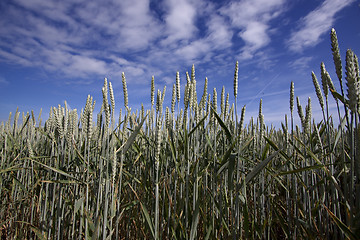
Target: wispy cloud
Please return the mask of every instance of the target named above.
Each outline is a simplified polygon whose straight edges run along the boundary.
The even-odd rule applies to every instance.
[[[233,32],[223,17],[218,14],[211,14],[207,22],[208,32],[207,41],[212,44],[211,45],[217,49],[224,49],[228,48],[232,46],[232,42]]]
[[[238,31],[238,36],[245,42],[245,46],[241,49],[240,56],[241,59],[249,59],[253,57],[257,50],[258,50],[269,44],[270,40],[269,33],[271,28],[270,21],[278,17],[286,8],[286,0],[244,0],[242,1],[232,2],[221,10],[222,13],[230,18],[232,26]]]
[[[304,71],[309,69],[310,65],[310,63],[313,59],[313,57],[311,56],[304,56],[306,57],[302,57],[295,59],[297,60],[291,61],[288,64],[288,66],[297,72],[304,72]]]
[[[322,37],[326,32],[327,34],[335,21],[337,16],[336,14],[344,8],[348,6],[354,2],[354,0],[325,0],[321,5],[301,19],[297,30],[291,34],[289,41],[287,42],[289,50],[296,52],[300,52],[304,49],[308,47],[312,47],[319,43]]]

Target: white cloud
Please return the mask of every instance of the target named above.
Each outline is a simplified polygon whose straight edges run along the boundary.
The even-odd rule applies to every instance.
[[[226,24],[225,19],[219,15],[217,14],[213,14],[209,16],[211,18],[207,21],[208,31],[208,35],[207,39],[212,45],[218,49],[222,49],[230,47],[232,45],[232,41],[233,33],[228,24]]]
[[[107,70],[105,62],[97,59],[78,55],[72,55],[71,58],[72,62],[71,60],[70,70],[78,71],[82,72],[86,72],[90,74],[94,73],[101,74],[106,74],[108,70]]]
[[[191,64],[202,55],[210,50],[210,45],[204,40],[200,40],[202,39],[189,43],[191,44],[186,45],[183,47],[176,50],[175,53],[178,56],[186,60],[187,60],[188,64]]]
[[[7,52],[0,49],[0,57],[1,55],[0,61],[6,61],[15,64],[19,64],[25,66],[32,66],[33,64],[34,63],[27,59],[12,53]]]
[[[167,9],[167,12],[165,18],[166,25],[167,37],[162,43],[167,44],[180,40],[187,40],[192,38],[197,29],[195,25],[196,13],[196,7],[192,3],[187,0],[165,0],[165,4]]]
[[[328,32],[334,23],[336,19],[336,14],[344,8],[348,6],[354,2],[354,0],[325,0],[319,7],[312,11],[300,20],[300,22],[298,30],[292,33],[290,38],[287,43],[290,50],[296,52],[301,52],[305,48],[314,46],[320,42],[321,36]]]
[[[244,40],[246,44],[246,48],[244,47],[241,55],[243,59],[247,59],[252,57],[253,53],[257,50],[267,45],[270,41],[270,39],[266,32],[268,28],[269,27],[265,24],[260,22],[249,22],[246,29],[238,34]]]
[[[270,21],[277,17],[285,10],[286,0],[244,0],[242,1],[232,2],[221,9],[221,13],[229,17],[234,28],[239,31],[239,36],[245,41],[245,46],[241,50],[240,58],[244,59],[249,59],[253,57],[255,52],[261,48],[269,44],[270,40],[269,34],[270,30]]]
[[[159,37],[161,32],[162,27],[158,21],[158,20],[153,17],[150,11],[150,0],[127,0],[125,1],[120,1],[120,8],[123,14],[115,21],[121,22],[119,29],[121,29],[120,36],[117,40],[118,40],[118,47],[121,48],[125,46],[136,50],[146,48],[148,47],[150,43]]]
[[[222,9],[222,12],[230,17],[234,26],[241,27],[246,27],[247,25],[255,20],[262,22],[267,22],[278,16],[283,10],[284,5],[286,2],[286,0],[241,0],[243,1],[232,2],[227,6]]]

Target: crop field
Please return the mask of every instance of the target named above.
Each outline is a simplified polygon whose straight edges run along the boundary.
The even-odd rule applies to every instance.
[[[246,107],[237,105],[238,87],[238,62],[235,66],[233,95],[235,102],[229,104],[229,94],[222,90],[219,96],[216,89],[207,90],[207,79],[203,90],[196,89],[195,68],[186,77],[185,91],[180,94],[180,81],[178,72],[173,86],[171,106],[163,106],[166,89],[155,91],[154,77],[152,79],[150,96],[151,108],[134,110],[129,107],[125,73],[122,77],[124,104],[118,119],[115,119],[115,99],[112,84],[105,79],[102,89],[103,99],[99,104],[89,95],[82,110],[70,110],[67,105],[52,108],[49,117],[44,121],[32,113],[23,113],[21,120],[19,111],[9,115],[9,121],[0,125],[0,239],[288,239],[359,239],[360,233],[360,82],[358,58],[351,50],[347,50],[345,61],[341,60],[336,33],[333,28],[330,34],[336,77],[341,89],[335,89],[333,82],[323,63],[320,64],[322,76],[311,75],[318,100],[309,99],[304,108],[294,93],[294,84],[289,82],[289,116],[285,115],[281,130],[264,125],[261,99],[259,105],[259,114],[244,122]],[[315,122],[312,117],[312,104],[320,104],[323,116],[321,121]],[[335,98],[338,110],[330,116],[327,98]],[[95,104],[102,105],[99,113],[94,112]],[[300,126],[294,124],[295,117],[300,119]]]

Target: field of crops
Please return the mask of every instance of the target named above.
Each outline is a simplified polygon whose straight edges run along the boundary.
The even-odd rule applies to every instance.
[[[314,72],[312,76],[317,98],[314,102],[309,98],[304,110],[294,95],[294,84],[289,82],[289,116],[285,116],[280,130],[265,125],[261,99],[259,105],[259,115],[244,123],[245,107],[237,107],[238,85],[238,63],[235,67],[233,94],[236,102],[229,104],[229,96],[223,89],[218,100],[217,89],[208,92],[206,80],[202,95],[197,94],[194,65],[186,80],[185,91],[181,95],[179,73],[173,86],[171,107],[163,106],[166,89],[155,91],[153,77],[151,83],[151,110],[142,108],[135,111],[128,106],[126,80],[123,73],[124,110],[115,121],[115,100],[112,85],[106,78],[102,89],[103,99],[100,113],[94,113],[95,101],[89,95],[82,111],[69,110],[67,105],[52,108],[49,118],[43,122],[41,114],[37,117],[32,113],[22,113],[22,120],[18,111],[0,126],[0,231],[1,239],[263,239],[358,239],[360,235],[360,131],[358,125],[360,109],[360,83],[358,59],[350,49],[346,53],[346,61],[342,63],[336,33],[333,29],[330,35],[337,78],[340,82],[341,89],[336,90],[323,62],[321,66],[321,87]],[[318,123],[313,120],[311,105],[320,103],[324,119]],[[328,109],[328,100],[331,96],[335,99],[339,110],[330,117]],[[298,116],[302,122],[300,126],[294,125],[294,120]],[[334,125],[334,118],[340,122],[339,126]]]

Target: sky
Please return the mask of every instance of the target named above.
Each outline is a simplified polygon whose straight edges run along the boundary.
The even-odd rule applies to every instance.
[[[219,104],[222,86],[230,96],[230,104],[234,102],[233,83],[235,63],[239,60],[238,112],[246,104],[246,118],[257,117],[260,99],[262,99],[265,124],[279,126],[285,115],[290,115],[289,104],[289,90],[291,80],[295,85],[295,93],[304,108],[310,96],[312,100],[313,116],[321,120],[320,107],[314,91],[311,75],[313,70],[320,81],[320,63],[324,62],[338,90],[339,84],[334,69],[331,52],[330,29],[335,28],[338,36],[341,56],[344,63],[346,50],[350,48],[359,56],[360,50],[360,2],[355,0],[186,0],[61,0],[0,0],[0,122],[7,121],[10,112],[15,112],[18,106],[21,113],[33,110],[36,116],[42,108],[42,120],[48,119],[51,106],[63,105],[66,99],[69,108],[81,110],[85,105],[86,99],[89,94],[96,100],[95,114],[99,111],[102,101],[101,89],[106,78],[113,83],[117,114],[124,107],[121,74],[125,73],[129,96],[129,106],[134,110],[139,109],[142,102],[146,110],[150,108],[150,96],[151,76],[155,77],[155,88],[162,90],[166,85],[165,105],[169,106],[177,71],[180,71],[181,92],[182,99],[187,72],[191,73],[191,66],[195,66],[198,100],[202,95],[205,77],[209,78],[208,92],[212,94],[213,88],[217,89]],[[335,112],[336,106],[330,95],[330,109]],[[295,117],[298,119],[295,107]]]

